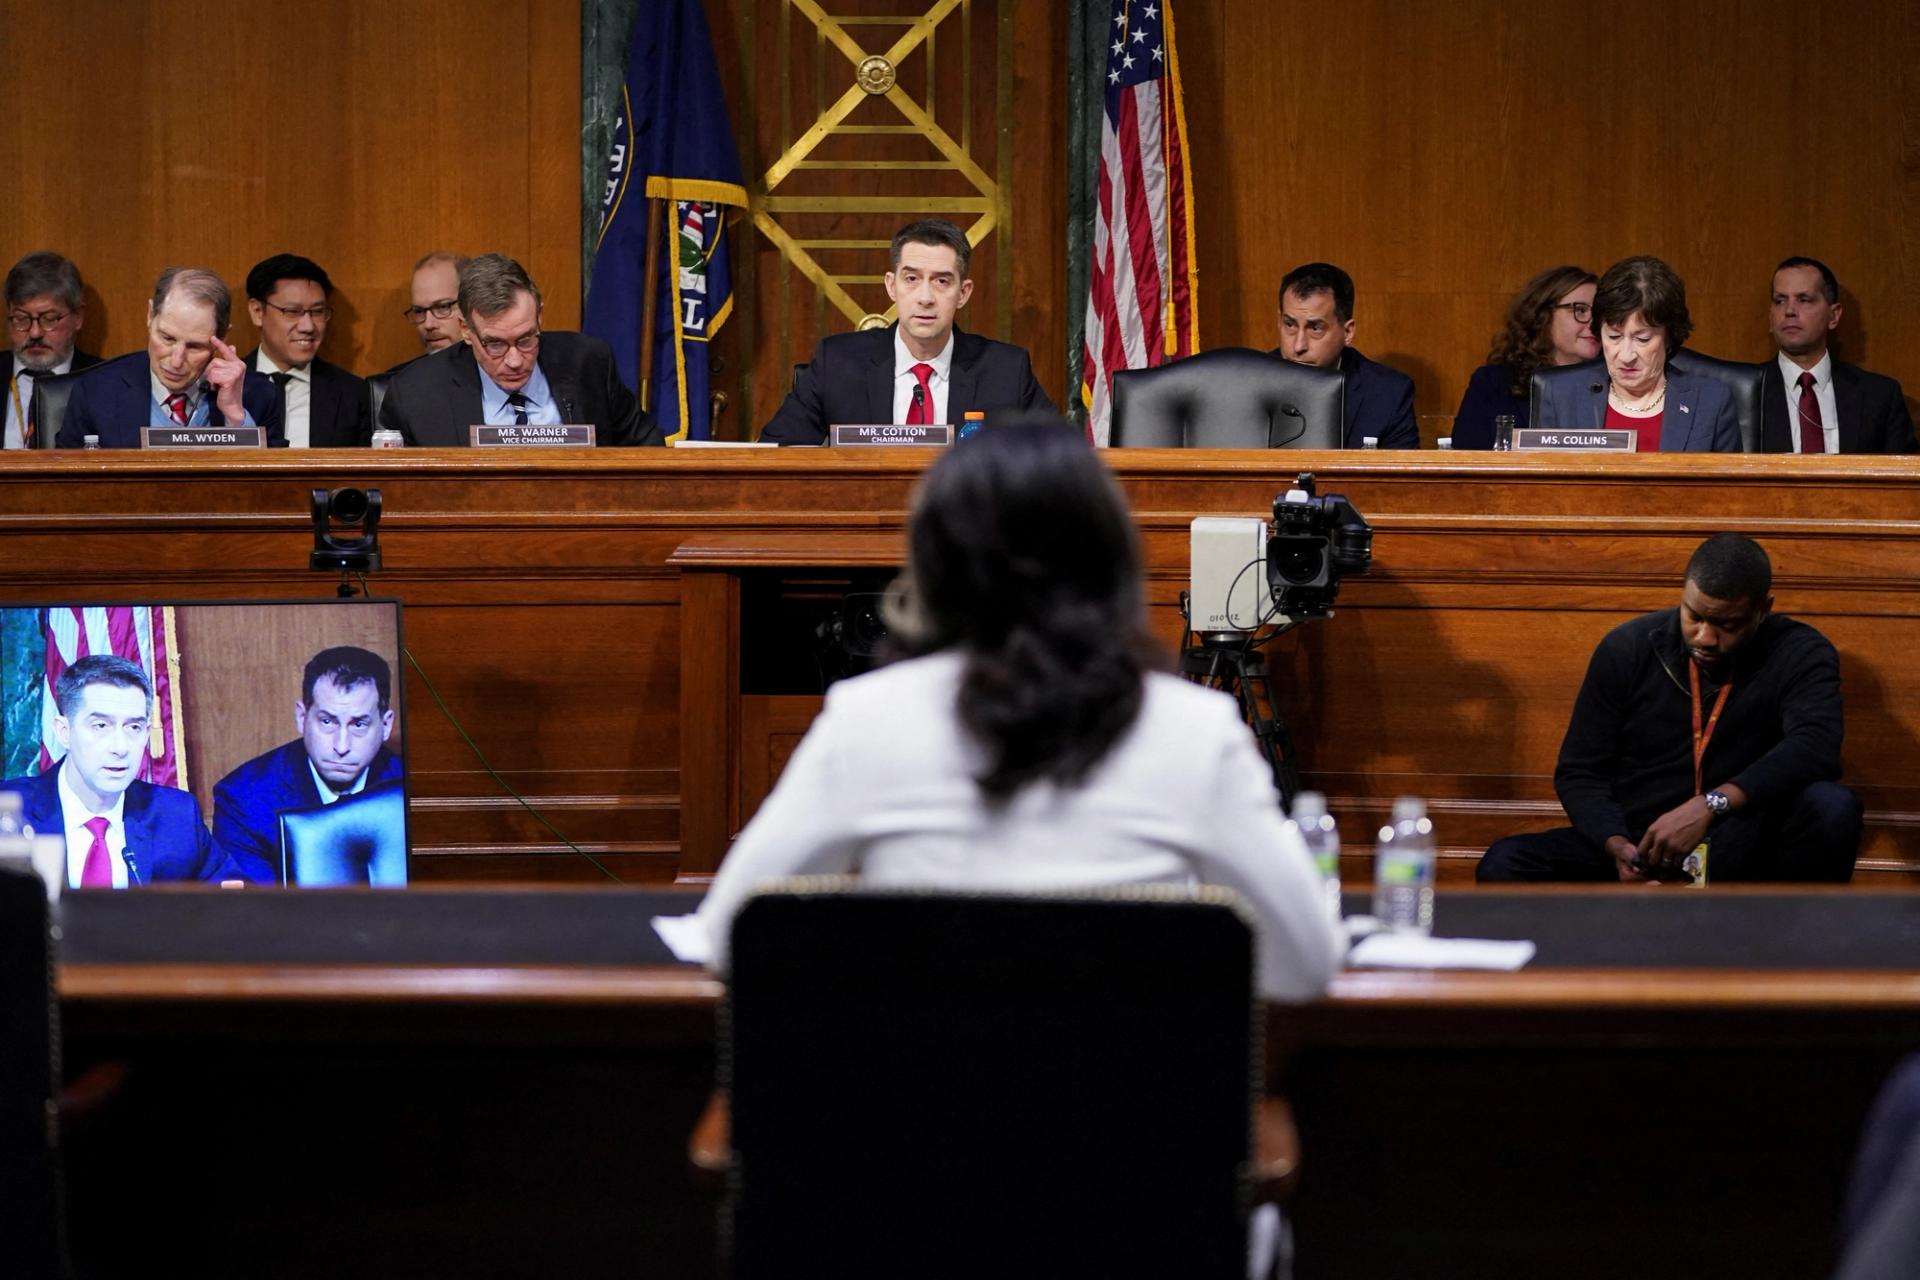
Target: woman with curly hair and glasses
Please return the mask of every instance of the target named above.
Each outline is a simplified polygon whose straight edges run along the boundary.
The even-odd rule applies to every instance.
[[[1529,382],[1535,370],[1592,359],[1600,354],[1598,340],[1591,327],[1591,309],[1598,278],[1586,269],[1572,265],[1553,267],[1531,278],[1511,303],[1502,332],[1495,338],[1486,364],[1474,372],[1455,418],[1452,437],[1454,449],[1492,449],[1496,416],[1511,415],[1517,428],[1529,426]]]

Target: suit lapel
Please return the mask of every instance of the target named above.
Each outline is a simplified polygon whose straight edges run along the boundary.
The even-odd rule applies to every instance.
[[[1856,369],[1835,360],[1831,365],[1838,433],[1837,438],[1839,450],[1842,454],[1862,452],[1861,430],[1864,414],[1859,380]]]
[[[547,380],[550,394],[563,424],[592,421],[592,419],[580,416],[577,410],[581,400],[581,387],[571,370],[557,368],[548,361],[544,350],[538,363]]]
[[[56,762],[53,768],[35,777],[26,789],[23,807],[26,822],[40,832],[65,835],[65,822],[57,785],[57,774],[62,765]]]
[[[137,780],[129,784],[124,801],[122,816],[129,867],[129,884],[145,884],[151,881],[155,868],[152,798],[153,786]]]
[[[340,395],[338,386],[323,363],[316,357],[310,367],[310,385],[308,443],[310,447],[325,447],[335,444],[334,429]],[[285,412],[283,404],[283,430],[285,426]]]
[[[1762,448],[1764,452],[1792,452],[1792,442],[1789,433],[1792,428],[1793,418],[1785,412],[1786,400],[1785,383],[1776,358],[1767,363],[1763,372],[1762,409],[1763,435]]]
[[[1696,403],[1700,386],[1692,380],[1676,376],[1669,381],[1669,396],[1663,418],[1661,438],[1661,452],[1686,452],[1695,429]]]
[[[886,329],[871,331],[883,335],[885,341],[877,342],[865,376],[868,413],[865,421],[872,424],[892,424],[895,420],[893,404],[895,325]],[[834,423],[827,423],[829,431]]]
[[[485,422],[478,367],[470,348],[464,348],[461,353],[449,362],[451,387],[448,406],[455,421],[451,423],[448,443],[455,445],[466,445],[468,441],[468,427]]]
[[[978,407],[979,398],[978,385],[980,360],[984,350],[984,344],[970,335],[954,330],[954,350],[950,368],[950,383],[945,421],[951,424],[964,423],[965,413]]]

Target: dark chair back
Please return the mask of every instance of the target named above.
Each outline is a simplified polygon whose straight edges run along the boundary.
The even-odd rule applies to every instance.
[[[1718,380],[1729,387],[1738,419],[1743,452],[1761,452],[1767,407],[1764,387],[1766,365],[1724,360],[1682,348],[1672,354],[1668,363],[1675,372]],[[1530,422],[1539,425],[1541,404],[1550,393],[1549,387],[1557,382],[1605,384],[1608,377],[1603,358],[1567,366],[1549,367],[1535,371],[1530,380]],[[1601,423],[1574,423],[1556,425],[1598,429]]]
[[[380,414],[393,373],[393,370],[370,375],[365,379],[368,397],[372,430],[377,431],[383,429],[380,420]]]
[[[1217,348],[1154,368],[1114,372],[1110,444],[1123,447],[1258,448],[1340,448],[1343,442],[1345,378],[1339,371],[1303,366],[1248,348]]]
[[[34,379],[29,417],[34,426],[32,448],[50,449],[55,447],[55,439],[63,422],[66,409],[77,373]]]
[[[315,808],[283,811],[279,816],[282,856],[282,883],[307,886],[369,885],[389,887],[404,886],[408,880],[404,789],[399,783],[387,783]]]
[[[0,866],[0,1257],[9,1276],[52,1278],[61,1274],[60,1205],[54,1105],[57,1077],[57,1008],[53,989],[47,894],[37,875]]]
[[[722,1023],[722,1084],[731,1091],[733,1153],[727,1236],[735,1276],[1245,1275],[1250,1100],[1259,1086],[1254,934],[1236,898],[1219,890],[1117,890],[1107,896],[1040,897],[860,891],[848,881],[788,882],[744,905],[732,932],[730,989]]]
[[[1684,347],[1670,355],[1669,366],[1677,372],[1719,380],[1730,389],[1738,421],[1743,453],[1761,452],[1767,411],[1765,388],[1765,364],[1726,360],[1706,355]]]

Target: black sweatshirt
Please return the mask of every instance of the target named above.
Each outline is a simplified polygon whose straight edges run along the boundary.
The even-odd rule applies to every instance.
[[[1614,835],[1637,841],[1653,820],[1695,795],[1688,659],[1676,608],[1639,617],[1611,630],[1596,649],[1576,701],[1555,772],[1556,791],[1574,827],[1598,846]],[[1731,783],[1746,792],[1750,806],[1763,807],[1791,799],[1809,783],[1840,777],[1843,716],[1838,660],[1833,646],[1814,628],[1781,615],[1769,615],[1711,679],[1702,671],[1702,728],[1710,715],[1718,692],[1729,676],[1734,684],[1704,757],[1703,790]]]

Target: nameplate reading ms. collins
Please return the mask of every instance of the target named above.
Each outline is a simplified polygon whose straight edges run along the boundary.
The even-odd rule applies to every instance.
[[[470,425],[470,444],[475,447],[592,447],[596,444],[595,424],[558,424],[550,425]]]
[[[1515,450],[1601,451],[1635,451],[1637,445],[1635,432],[1623,430],[1594,430],[1538,429],[1527,428],[1515,430],[1511,447]]]

